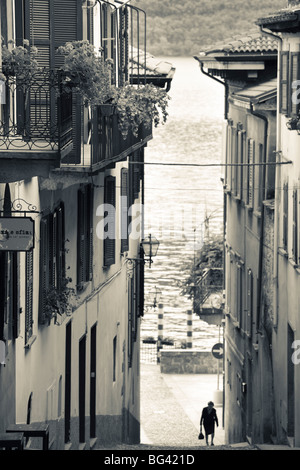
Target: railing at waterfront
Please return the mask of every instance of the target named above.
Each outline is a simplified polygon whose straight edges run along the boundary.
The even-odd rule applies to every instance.
[[[145,339],[141,341],[140,354],[140,359],[142,363],[149,364],[157,364],[158,360],[158,346],[156,340],[147,340]],[[164,340],[162,343],[162,349],[184,349],[184,342],[178,341],[172,341]]]

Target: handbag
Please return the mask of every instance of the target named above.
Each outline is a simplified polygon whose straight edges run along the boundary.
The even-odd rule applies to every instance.
[[[201,440],[205,439],[204,438],[204,436],[201,430],[198,436],[198,439]]]

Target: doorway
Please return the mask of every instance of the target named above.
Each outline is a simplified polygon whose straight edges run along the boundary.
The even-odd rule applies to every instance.
[[[91,348],[90,371],[90,437],[95,439],[96,435],[96,339],[97,325],[94,325],[91,329]]]
[[[85,407],[86,395],[85,391],[86,379],[86,335],[79,341],[79,442],[84,444],[85,440]]]
[[[66,332],[65,355],[65,443],[69,443],[70,439],[71,423],[70,419],[71,413],[71,321],[66,326]]]
[[[294,364],[292,360],[292,351],[293,351],[292,347],[294,340],[294,332],[292,328],[288,324],[288,338],[287,345],[288,349],[287,354],[287,393],[288,411],[287,415],[288,420],[287,427],[287,431],[288,437],[294,437],[295,429],[294,417],[295,413],[295,391],[294,368]]]

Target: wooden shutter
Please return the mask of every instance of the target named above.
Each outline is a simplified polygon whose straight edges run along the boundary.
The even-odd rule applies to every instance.
[[[121,204],[120,213],[121,219],[120,223],[121,231],[121,252],[123,253],[129,250],[129,245],[128,230],[129,222],[128,209],[129,211],[128,202],[128,168],[121,168]]]
[[[292,85],[299,80],[300,53],[298,52],[295,52],[291,53],[291,69],[290,73],[291,77],[291,86],[292,84],[290,96],[291,97],[290,102],[290,114],[293,115],[297,115],[299,110],[299,106],[298,102],[299,100],[297,91],[299,88],[298,84]]]
[[[26,252],[26,291],[25,296],[26,294],[25,313],[25,345],[32,335],[33,315],[33,251],[29,251],[31,252]]]
[[[232,136],[231,157],[231,162],[233,166],[231,168],[231,179],[232,177],[231,185],[232,193],[235,197],[237,194],[237,170],[238,168],[236,164],[237,162],[237,155],[238,151],[237,144],[237,129],[236,127],[232,127]]]
[[[115,214],[110,212],[107,216],[107,222],[106,226],[107,228],[106,232],[110,234],[107,238],[104,239],[104,266],[109,266],[115,263]],[[109,176],[105,178],[105,183],[104,200],[105,204],[109,204],[115,208],[115,177]]]
[[[228,122],[227,135],[227,154],[226,165],[227,163],[226,170],[226,189],[230,191],[231,191],[231,181],[232,169],[231,165],[232,161],[232,126],[231,122]]]
[[[48,288],[49,288],[49,218],[45,218],[41,220],[40,227],[40,271],[39,294],[39,322],[43,324],[45,321],[45,300]]]
[[[12,314],[13,314],[12,322],[13,334],[13,338],[18,338],[20,331],[20,279],[19,266],[20,262],[19,253],[14,252],[12,256],[13,266],[13,310]]]
[[[283,247],[285,251],[287,251],[288,239],[288,183],[285,183],[283,187]]]
[[[288,108],[289,80],[289,52],[285,51],[280,53],[280,89],[279,102],[280,112],[284,114],[288,114]]]
[[[236,271],[236,281],[237,279],[236,286],[236,318],[239,328],[241,325],[241,321],[243,310],[243,270],[242,266],[238,263],[237,262]]]
[[[65,237],[64,214],[64,205],[62,202],[56,210],[56,220],[57,218],[56,227],[56,236],[57,240],[56,245],[56,258],[57,280],[57,287],[60,288],[62,287],[65,276]]]
[[[247,205],[252,208],[253,208],[254,196],[254,165],[253,167],[255,156],[254,154],[255,150],[255,143],[253,139],[248,139],[248,170],[247,193]]]
[[[251,338],[252,328],[253,308],[253,277],[252,270],[248,268],[247,275],[247,309],[246,314],[247,312],[246,325],[246,332]]]
[[[293,190],[293,217],[292,238],[292,249],[293,259],[295,263],[298,263],[298,195],[297,190]]]
[[[63,45],[67,42],[73,41],[82,40],[83,31],[82,30],[82,4],[81,0],[51,0],[53,3],[53,17],[51,41],[51,47],[52,59],[54,66],[58,69],[63,67],[64,59],[62,55],[57,54],[57,50],[59,46]],[[81,103],[79,97],[73,96],[73,115],[72,119],[73,123],[73,151],[63,158],[63,163],[81,163]]]
[[[86,280],[91,281],[93,277],[93,188],[91,184],[86,187],[86,213],[87,217],[86,228]]]
[[[80,287],[85,280],[85,276],[84,274],[86,263],[85,239],[86,235],[85,224],[84,222],[85,206],[84,189],[79,189],[78,192],[78,207],[77,230],[77,285]]]

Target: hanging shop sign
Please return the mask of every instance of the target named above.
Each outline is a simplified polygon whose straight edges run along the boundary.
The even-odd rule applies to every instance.
[[[34,220],[29,217],[0,217],[0,251],[31,251],[34,247]]]

